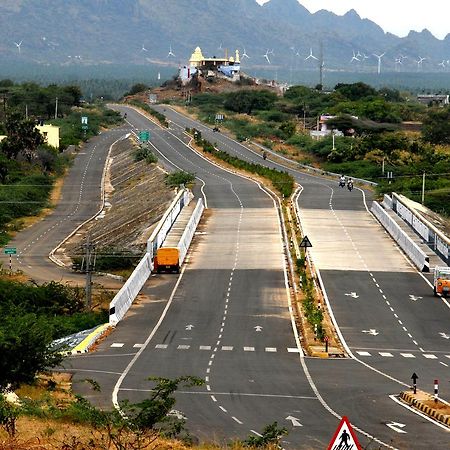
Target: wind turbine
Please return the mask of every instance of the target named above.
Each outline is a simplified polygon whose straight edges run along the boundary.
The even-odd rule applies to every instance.
[[[378,55],[374,53],[373,54],[378,60],[378,64],[377,73],[380,74],[381,72],[381,60],[382,58],[385,54],[385,52],[383,53],[379,55]]]
[[[269,52],[270,53],[268,49],[265,54],[263,56],[267,61],[270,65],[271,64],[270,60],[268,56]]]
[[[310,53],[305,59],[305,61],[311,58],[317,60],[319,59],[317,57],[313,55],[312,48],[310,48]]]
[[[250,58],[246,52],[246,50],[244,47],[243,51],[242,58],[247,57],[245,58]]]
[[[359,62],[360,60],[357,55],[356,56],[354,49],[353,51],[353,55],[350,62],[351,64],[353,61],[357,61]]]
[[[437,65],[442,66],[442,68],[445,68],[446,64],[445,65],[445,60],[441,60],[443,61]]]
[[[364,53],[363,54],[362,57],[363,55],[363,60],[368,59],[371,57],[369,56]]]
[[[425,59],[426,61],[426,58],[424,57],[420,57],[419,55],[419,59],[416,62],[418,67],[417,68],[419,71],[422,67],[422,64]]]
[[[167,58],[171,56],[174,57],[175,57],[175,54],[173,53],[171,45],[169,47],[169,52],[167,56]]]
[[[23,41],[22,39],[19,43],[15,42],[14,42],[16,46],[18,49],[19,53],[21,53],[21,46]]]
[[[142,44],[141,52],[146,52],[149,50],[146,49],[144,44]]]
[[[395,59],[395,66],[397,71],[399,71],[399,68],[401,64],[402,66],[402,61],[401,56]]]

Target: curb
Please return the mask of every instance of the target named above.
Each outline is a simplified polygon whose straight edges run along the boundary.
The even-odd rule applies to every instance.
[[[99,326],[68,353],[74,355],[88,352],[93,344],[110,328],[110,323],[106,323]]]
[[[447,426],[450,426],[450,415],[442,413],[432,407],[431,407],[414,397],[414,395],[408,392],[404,391],[400,393],[400,398],[406,403],[422,412],[428,416],[434,419]],[[429,399],[432,399],[431,395]]]

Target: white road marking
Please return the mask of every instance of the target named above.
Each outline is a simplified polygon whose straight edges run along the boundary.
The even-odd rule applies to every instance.
[[[277,352],[277,348],[273,347],[266,347],[265,350],[267,352]]]
[[[133,348],[142,348],[143,346],[143,344],[141,344],[137,343],[133,345]]]
[[[113,348],[120,348],[124,346],[124,343],[112,343],[110,347]]]
[[[288,353],[300,353],[300,349],[296,348],[287,348]]]
[[[223,412],[227,413],[227,411],[223,406],[219,406],[219,407]]]
[[[437,356],[433,354],[423,354],[424,357],[428,359],[437,359]]]
[[[406,358],[415,358],[415,355],[414,355],[410,353],[400,353],[401,355],[402,356]]]
[[[387,357],[393,357],[393,354],[389,352],[379,352],[380,356]]]
[[[249,352],[253,352],[255,351],[255,347],[243,347],[244,351]]]
[[[154,348],[163,349],[167,349],[168,345],[169,344],[158,344],[154,346],[156,347]]]
[[[233,346],[222,346],[221,350],[224,351],[231,351],[233,350]]]
[[[242,425],[244,423],[242,422],[238,419],[236,417],[232,416],[232,419],[237,422],[237,423]]]
[[[211,346],[199,346],[199,350],[211,350]]]
[[[178,345],[177,349],[184,350],[186,350],[190,348],[190,345]]]
[[[366,351],[357,351],[356,353],[360,355],[361,356],[371,356],[371,353]]]

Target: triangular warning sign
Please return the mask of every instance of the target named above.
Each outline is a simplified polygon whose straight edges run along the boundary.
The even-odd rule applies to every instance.
[[[299,246],[303,248],[312,247],[312,245],[308,237],[305,235],[299,245]]]
[[[347,417],[343,416],[341,421],[327,449],[328,450],[363,450],[359,443],[355,434]]]

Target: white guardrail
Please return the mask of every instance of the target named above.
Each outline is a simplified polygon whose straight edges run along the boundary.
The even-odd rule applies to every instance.
[[[386,230],[389,233],[402,249],[409,257],[419,270],[423,272],[429,272],[429,257],[422,251],[387,213],[381,205],[375,201],[372,204],[371,211],[380,222]]]
[[[391,206],[392,210],[412,227],[423,239],[428,246],[450,267],[450,239],[432,224],[417,211],[413,211],[403,202],[401,197],[397,193],[392,193]]]
[[[193,197],[192,193],[188,189],[183,189],[177,195],[163,216],[147,242],[147,252],[128,279],[110,303],[109,312],[109,325],[115,325],[123,318],[150,275],[153,268],[153,258],[156,251],[162,244],[175,220],[184,206],[188,205]]]

